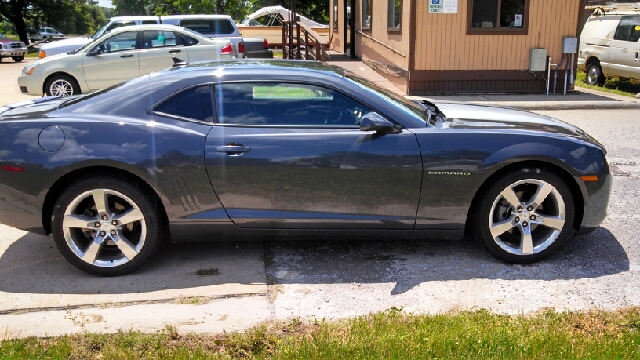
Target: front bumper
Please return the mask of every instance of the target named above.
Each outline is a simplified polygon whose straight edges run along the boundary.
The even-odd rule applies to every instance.
[[[0,49],[0,57],[7,57],[24,56],[28,53],[26,48],[13,48],[11,49]]]
[[[43,96],[43,86],[40,77],[32,75],[22,75],[18,77],[18,84],[20,88],[22,93],[26,93],[32,95],[39,96]]]

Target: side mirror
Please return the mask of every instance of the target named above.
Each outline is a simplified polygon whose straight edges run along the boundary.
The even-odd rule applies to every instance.
[[[96,47],[92,49],[92,50],[87,53],[87,56],[97,56],[103,53],[99,47]]]
[[[375,112],[369,112],[363,116],[360,125],[360,131],[375,131],[382,134],[393,133],[399,133],[400,131],[394,124]]]

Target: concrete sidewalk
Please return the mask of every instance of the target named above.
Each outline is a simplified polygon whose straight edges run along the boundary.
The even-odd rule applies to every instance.
[[[565,95],[559,94],[555,95],[535,94],[471,94],[449,95],[407,96],[411,99],[424,99],[437,102],[447,101],[471,103],[475,104],[515,108],[526,110],[565,110],[588,109],[640,109],[640,99],[608,93],[600,91],[577,87],[575,92]],[[340,66],[385,88],[397,93],[403,94],[393,83],[362,62],[357,60],[350,61],[330,61],[329,64]]]

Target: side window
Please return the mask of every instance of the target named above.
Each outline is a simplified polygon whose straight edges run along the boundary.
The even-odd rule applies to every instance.
[[[219,123],[249,125],[278,125],[301,126],[358,126],[363,115],[371,111],[366,107],[342,93],[329,89],[313,85],[281,83],[236,83],[216,85],[216,105]]]
[[[143,20],[142,22],[143,26],[145,24],[157,24],[157,21],[155,20]]]
[[[177,116],[183,118],[191,119],[209,122],[213,121],[212,85],[204,85],[185,90],[175,95],[162,103],[155,108],[155,112],[168,115]]]
[[[131,50],[135,49],[136,45],[136,31],[129,31],[123,33],[117,34],[108,38],[98,45],[98,46],[102,53],[111,53],[124,51]]]
[[[179,45],[188,46],[196,45],[199,43],[197,39],[194,38],[184,34],[178,33],[174,33],[177,39],[177,41]]]
[[[623,16],[620,21],[616,29],[614,36],[614,40],[617,40],[633,42],[637,42],[640,37],[640,17],[636,16]]]
[[[107,32],[116,28],[127,26],[135,25],[135,22],[131,21],[123,21],[119,22],[114,22],[108,26],[105,32]]]
[[[176,46],[177,44],[175,33],[171,31],[148,31],[143,31],[143,39],[142,48],[146,49],[170,46]]]

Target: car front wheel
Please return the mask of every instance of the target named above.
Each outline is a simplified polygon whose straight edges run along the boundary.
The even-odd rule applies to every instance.
[[[84,178],[72,184],[63,192],[54,206],[52,221],[53,238],[59,250],[68,261],[81,270],[94,275],[105,276],[117,276],[131,272],[143,264],[158,247],[161,241],[161,226],[157,201],[149,194],[136,185],[108,175],[97,175]]]
[[[575,209],[573,196],[568,186],[558,175],[547,169],[535,167],[526,167],[517,171],[511,172],[494,182],[482,195],[475,215],[474,213],[472,231],[477,235],[491,254],[504,261],[511,263],[531,263],[548,257],[562,246],[573,233],[573,224],[575,216]]]
[[[54,75],[46,81],[45,86],[45,91],[46,95],[51,96],[69,96],[76,95],[80,94],[80,90],[79,86],[76,81],[72,77],[65,75]]]
[[[595,85],[602,86],[606,83],[606,78],[602,71],[602,69],[599,63],[592,63],[587,66],[585,82],[590,85]]]

